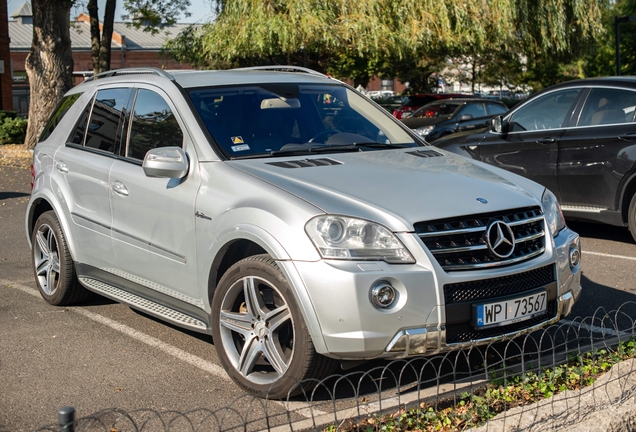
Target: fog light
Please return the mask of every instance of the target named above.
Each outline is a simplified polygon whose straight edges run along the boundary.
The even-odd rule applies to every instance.
[[[393,305],[397,297],[397,293],[395,289],[389,282],[385,281],[377,281],[372,287],[370,293],[371,301],[374,306],[378,308],[385,309]]]
[[[576,267],[580,264],[581,254],[578,248],[574,247],[573,246],[570,250],[569,255],[570,264],[572,267]]]

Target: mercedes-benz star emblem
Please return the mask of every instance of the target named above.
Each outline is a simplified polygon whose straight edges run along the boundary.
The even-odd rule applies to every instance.
[[[515,246],[515,240],[513,231],[505,222],[498,220],[493,220],[488,226],[486,232],[486,238],[485,238],[488,249],[493,256],[502,259],[507,258],[513,254]]]

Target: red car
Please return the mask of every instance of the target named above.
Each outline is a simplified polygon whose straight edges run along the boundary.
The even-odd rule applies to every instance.
[[[393,111],[393,115],[398,119],[405,117],[405,113],[410,113],[415,110],[428,103],[436,100],[452,98],[471,97],[463,94],[437,93],[435,94],[420,94],[408,96],[408,100],[401,106]]]

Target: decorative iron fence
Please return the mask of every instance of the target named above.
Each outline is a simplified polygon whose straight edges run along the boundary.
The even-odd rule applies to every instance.
[[[628,302],[612,313],[599,308],[593,316],[568,320],[522,337],[430,357],[419,357],[387,362],[374,361],[341,375],[314,382],[301,395],[281,400],[269,400],[266,396],[243,395],[219,410],[197,409],[188,412],[141,410],[127,412],[117,409],[110,409],[77,418],[71,406],[60,409],[60,423],[41,427],[39,431],[250,431],[271,430],[277,432],[307,430],[334,431],[385,430],[389,431],[430,430],[452,431],[473,428],[496,431],[560,429],[587,420],[601,409],[611,406],[615,409],[635,394],[636,387],[634,335],[635,331],[636,303]],[[605,430],[612,429],[611,418],[606,418]]]

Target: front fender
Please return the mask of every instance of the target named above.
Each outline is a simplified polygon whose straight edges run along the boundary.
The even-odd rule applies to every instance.
[[[296,301],[299,306],[315,347],[320,352],[326,352],[326,347],[319,322],[307,289],[302,280],[290,255],[284,246],[272,234],[260,227],[249,223],[239,223],[231,227],[228,227],[217,236],[213,244],[208,247],[205,258],[199,268],[200,291],[207,294],[209,288],[207,284],[210,275],[209,270],[218,267],[223,257],[223,252],[229,244],[236,241],[243,240],[251,241],[264,249],[270,256],[276,260],[279,268],[288,282]],[[315,257],[310,261],[316,261],[320,259],[317,251],[312,247],[315,252]],[[208,303],[205,308],[210,308]]]

